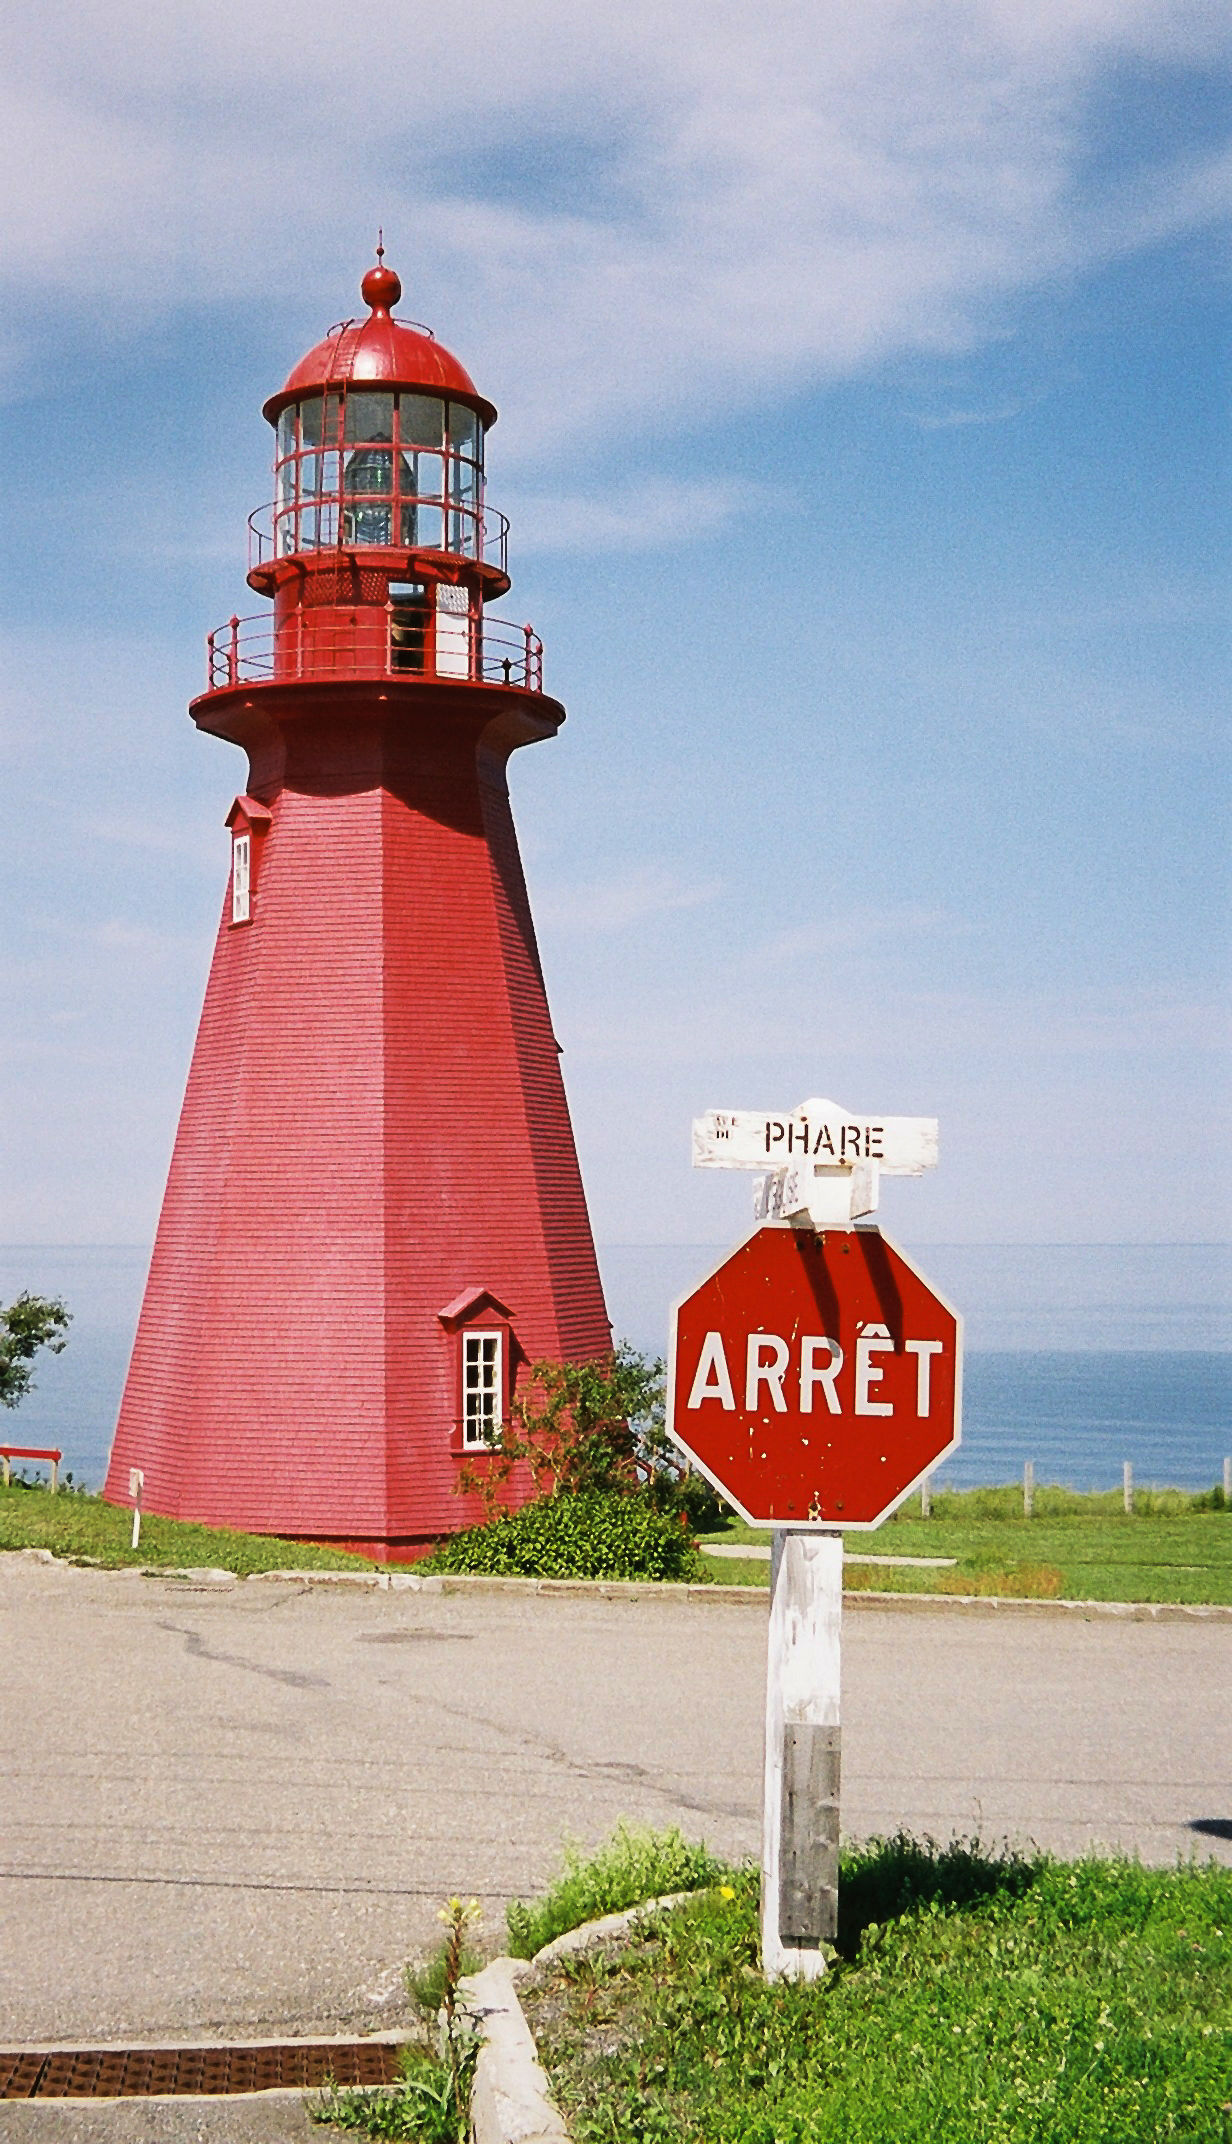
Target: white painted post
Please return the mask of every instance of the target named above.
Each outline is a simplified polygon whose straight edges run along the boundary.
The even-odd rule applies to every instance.
[[[1226,1455],[1223,1460],[1223,1493],[1226,1504],[1232,1505],[1232,1455]]]
[[[761,1922],[763,1970],[767,1978],[816,1979],[826,1970],[825,1944],[834,1942],[837,1930],[839,1816],[842,1535],[837,1532],[808,1532],[774,1529],[768,1647]]]
[[[133,1522],[131,1547],[135,1550],[139,1546],[141,1515],[141,1498],[144,1485],[144,1475],[143,1470],[132,1468],[129,1473],[129,1484],[130,1494],[133,1499]]]
[[[50,1462],[50,1494],[55,1495],[58,1490],[58,1460],[54,1455]]]
[[[1132,1514],[1134,1506],[1133,1469],[1131,1461],[1124,1461],[1123,1466],[1123,1501],[1125,1514]]]
[[[1033,1511],[1034,1489],[1034,1462],[1029,1460],[1024,1463],[1023,1478],[1023,1512],[1024,1518],[1031,1518]]]
[[[10,1486],[11,1478],[11,1474],[10,1459],[6,1453],[2,1459],[3,1475],[3,1485],[6,1489]]]
[[[931,1500],[930,1483],[927,1477],[921,1482],[920,1499],[920,1509],[921,1517],[927,1520],[931,1515]]]

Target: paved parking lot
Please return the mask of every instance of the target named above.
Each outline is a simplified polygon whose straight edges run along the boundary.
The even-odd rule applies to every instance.
[[[504,1900],[542,1885],[566,1834],[591,1842],[621,1817],[680,1825],[734,1856],[758,1850],[765,1603],[664,1593],[646,1599],[310,1589],[255,1581],[224,1587],[70,1569],[0,1556],[5,1661],[0,1708],[0,2035],[6,2042],[343,2029],[397,2020],[402,1962],[433,1942],[438,1904],[450,1893],[479,1894],[497,1948]],[[1162,1862],[1192,1850],[1232,1858],[1232,1729],[1225,1695],[1232,1666],[1232,1625],[1079,1621],[1024,1615],[884,1614],[865,1606],[845,1619],[844,1823],[851,1834],[892,1829],[1007,1836],[1071,1852],[1101,1842]]]

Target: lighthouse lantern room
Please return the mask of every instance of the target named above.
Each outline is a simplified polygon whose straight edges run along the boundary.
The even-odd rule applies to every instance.
[[[457,360],[424,329],[394,317],[402,288],[380,249],[361,286],[368,313],[329,332],[264,406],[276,436],[274,501],[250,518],[249,586],[268,603],[260,618],[234,617],[208,637],[208,688],[189,710],[198,727],[243,748],[249,772],[228,813],[232,867],[104,1493],[124,1502],[130,1468],[141,1468],[145,1511],[402,1555],[480,1515],[460,1476],[479,1465],[535,1361],[595,1358],[611,1341],[509,803],[505,767],[516,747],[555,735],[565,710],[544,692],[542,646],[534,632],[489,608],[509,591],[507,522],[485,500],[485,443],[497,415]],[[515,1475],[504,1497],[523,1500],[530,1482]]]

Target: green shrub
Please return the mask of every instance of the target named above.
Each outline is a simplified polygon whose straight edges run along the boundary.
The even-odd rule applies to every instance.
[[[421,1567],[426,1570],[560,1578],[707,1581],[705,1564],[679,1517],[656,1511],[645,1496],[608,1491],[561,1492],[445,1539]]]
[[[528,1958],[559,1935],[592,1920],[653,1898],[708,1887],[728,1872],[703,1843],[689,1842],[676,1827],[661,1832],[621,1822],[611,1836],[585,1858],[574,1844],[564,1848],[561,1872],[541,1902],[512,1901],[506,1910],[511,1954]]]

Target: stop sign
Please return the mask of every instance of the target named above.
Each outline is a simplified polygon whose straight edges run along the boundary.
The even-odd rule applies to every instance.
[[[930,1468],[960,1442],[961,1320],[894,1245],[876,1229],[826,1231],[771,1224],[761,1228],[673,1309],[667,1428],[673,1439],[751,1525],[871,1529],[883,1520]]]

